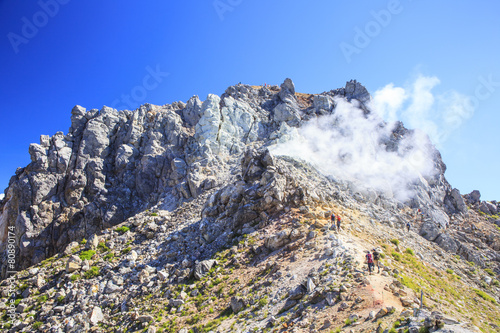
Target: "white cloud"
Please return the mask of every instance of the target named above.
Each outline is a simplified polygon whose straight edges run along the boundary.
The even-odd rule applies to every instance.
[[[388,121],[396,121],[398,118],[397,113],[401,108],[404,102],[408,97],[405,90],[399,87],[394,87],[394,83],[390,83],[383,88],[376,91],[372,100],[372,109],[380,115],[384,119]]]
[[[433,94],[432,90],[441,82],[437,77],[428,77],[420,75],[407,88],[397,87],[392,83],[376,91],[368,106],[373,112],[367,115],[358,107],[358,102],[354,99],[351,104],[344,99],[336,98],[337,105],[332,114],[314,119],[304,124],[290,141],[271,148],[274,154],[291,156],[303,159],[314,165],[322,172],[339,180],[345,180],[355,184],[358,189],[366,189],[370,188],[403,201],[414,196],[408,185],[433,176],[438,171],[434,169],[433,155],[435,151],[429,138],[437,145],[441,144],[452,132],[462,125],[464,121],[472,116],[473,112],[469,98],[453,91],[438,95]],[[393,129],[397,125],[396,120],[403,120],[406,128],[416,128],[394,145]],[[387,149],[387,143],[392,144],[394,149]]]
[[[473,115],[474,111],[470,98],[455,91],[450,91],[436,95],[432,91],[436,86],[440,84],[440,80],[434,76],[431,77],[419,75],[414,82],[409,85],[406,89],[401,87],[395,87],[393,83],[387,85],[374,93],[370,106],[376,112],[387,121],[402,120],[407,127],[421,129],[430,136],[433,143],[440,147],[448,139],[452,132],[459,128],[465,120],[469,119]]]
[[[375,113],[366,116],[361,109],[343,99],[336,99],[337,105],[332,115],[322,116],[305,123],[298,131],[298,135],[290,141],[271,148],[274,154],[292,156],[306,160],[316,166],[320,171],[337,179],[355,183],[359,191],[370,188],[389,196],[404,201],[412,197],[411,191],[407,189],[408,184],[423,177],[431,176],[434,172],[431,152],[428,148],[430,144],[427,136],[418,131],[401,140],[395,151],[388,150],[383,143],[389,142],[394,124],[384,124],[381,118]]]

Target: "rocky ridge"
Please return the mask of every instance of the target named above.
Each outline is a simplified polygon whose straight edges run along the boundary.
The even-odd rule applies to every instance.
[[[453,283],[467,291],[472,290],[480,307],[498,292],[499,233],[495,226],[499,204],[481,202],[477,192],[463,197],[444,180],[444,166],[437,151],[433,155],[438,173],[414,185],[417,195],[406,204],[389,197],[358,192],[354,186],[324,176],[308,163],[284,156],[275,156],[266,148],[285,139],[306,120],[335,112],[336,98],[355,99],[364,112],[370,112],[365,104],[370,98],[364,87],[352,80],[346,87],[317,95],[298,94],[289,78],[279,87],[232,86],[220,97],[211,94],[203,103],[195,96],[187,102],[161,106],[145,105],[135,111],[91,110],[75,107],[72,112],[72,125],[67,135],[42,136],[40,144],[30,145],[31,165],[16,172],[1,204],[1,243],[4,249],[8,226],[15,226],[18,270],[36,265],[18,274],[17,311],[20,317],[13,330],[31,330],[35,326],[48,331],[62,331],[158,329],[173,331],[194,330],[234,331],[291,329],[298,332],[337,326],[348,321],[360,330],[383,326],[378,319],[402,317],[407,328],[424,326],[413,312],[401,309],[420,306],[415,290],[443,288],[442,294],[455,298],[456,305],[448,301],[445,308],[466,309],[464,302],[429,277],[436,272],[453,275]],[[366,275],[361,252],[368,246],[384,246],[386,254],[382,276]],[[459,321],[435,311],[426,314],[427,325],[459,325]],[[338,234],[329,229],[328,217],[333,210],[344,216],[345,230]],[[418,286],[407,281],[417,267],[430,276]],[[489,313],[473,324],[494,329],[500,324]],[[402,125],[394,128],[389,150],[408,132]],[[434,295],[426,306],[432,310],[445,302]],[[404,227],[409,220],[417,231],[403,236]],[[376,299],[386,288],[391,297],[387,300]],[[425,214],[416,220],[414,207],[421,207]]]

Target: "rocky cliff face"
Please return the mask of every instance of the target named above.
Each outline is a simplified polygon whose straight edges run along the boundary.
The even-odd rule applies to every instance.
[[[78,105],[72,111],[72,124],[67,135],[41,136],[40,143],[30,145],[31,164],[16,171],[0,204],[0,242],[2,278],[7,274],[8,244],[15,242],[15,275],[1,282],[0,325],[15,331],[85,332],[90,331],[120,332],[141,330],[179,332],[216,330],[220,332],[275,331],[314,332],[335,327],[357,326],[360,331],[388,331],[390,326],[411,332],[441,328],[465,332],[476,331],[475,325],[493,333],[500,325],[498,318],[499,283],[495,276],[500,273],[499,203],[481,201],[478,191],[463,196],[449,185],[444,176],[445,166],[439,153],[426,138],[415,141],[415,132],[404,127],[402,123],[388,124],[377,118],[370,108],[370,94],[356,81],[347,82],[346,87],[315,95],[296,93],[292,80],[287,79],[280,87],[231,86],[222,96],[210,95],[202,103],[196,95],[187,102],[161,106],[145,105],[134,111],[119,111],[108,108],[87,111]],[[332,136],[331,145],[349,144],[354,131],[363,131],[365,119],[382,134],[367,142],[376,155],[407,163],[391,185],[408,194],[403,201],[392,188],[368,178],[341,178],[342,172],[332,173],[305,151],[303,156],[280,154],[280,148],[307,140],[307,128]],[[321,155],[339,152],[332,160],[341,171],[357,166],[356,151],[313,145]],[[378,246],[383,256],[378,275],[370,275],[364,262],[364,252]],[[329,219],[332,213],[342,217],[342,229],[338,231]],[[417,313],[408,309],[420,307],[420,289],[425,291],[425,308]],[[401,177],[405,169],[412,169],[411,177]],[[442,311],[458,315],[460,320],[443,315]]]
[[[299,178],[284,167],[276,171],[275,160],[265,148],[288,140],[304,122],[336,112],[336,101],[343,100],[354,104],[366,114],[371,113],[366,104],[371,98],[365,88],[355,81],[347,82],[346,87],[315,95],[296,94],[293,82],[288,78],[281,86],[259,87],[240,85],[229,87],[222,96],[210,95],[202,103],[196,95],[185,103],[179,102],[162,106],[146,104],[134,111],[118,111],[107,107],[90,110],[77,106],[71,111],[71,126],[67,134],[59,132],[51,137],[42,135],[39,144],[30,144],[29,151],[32,163],[16,171],[0,204],[0,246],[3,275],[5,270],[7,227],[15,226],[16,268],[25,268],[61,251],[72,241],[87,238],[153,206],[171,211],[205,194],[213,194],[198,218],[229,219],[234,228],[265,221],[265,217],[290,206],[299,206],[303,200],[331,200],[355,193],[374,203],[397,206],[404,204],[379,193],[369,195],[338,179],[324,178],[318,186],[308,183],[298,186]],[[444,177],[445,167],[438,152],[429,145],[436,172],[406,186],[416,193],[405,205],[422,208],[429,220],[425,228],[425,238],[436,240],[439,233],[435,228],[448,226],[451,215],[466,213],[464,201],[457,190],[452,190]],[[392,129],[392,135],[379,144],[387,150],[397,151],[399,142],[411,132],[399,124]],[[380,121],[380,126],[388,125]]]

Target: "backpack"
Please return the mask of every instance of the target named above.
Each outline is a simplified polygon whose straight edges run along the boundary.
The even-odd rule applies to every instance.
[[[372,253],[371,255],[371,253],[367,253],[366,256],[368,263],[373,263]]]
[[[331,220],[334,221],[335,221],[335,216],[333,213],[331,216]]]
[[[373,259],[375,260],[379,260],[379,253],[375,251],[374,253],[373,251]]]

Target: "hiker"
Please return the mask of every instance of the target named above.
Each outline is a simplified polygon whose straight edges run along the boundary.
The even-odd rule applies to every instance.
[[[332,222],[331,230],[336,230],[336,217],[334,213],[332,213],[330,219],[331,217],[331,224]]]
[[[378,273],[380,273],[380,268],[379,264],[380,254],[378,250],[379,249],[373,249],[372,252],[373,259],[374,265],[378,269]]]
[[[369,274],[371,275],[373,266],[374,266],[373,257],[371,253],[369,252],[371,251],[367,251],[366,257],[368,265]]]
[[[411,227],[411,223],[408,221],[406,225],[408,232],[410,232]]]
[[[417,221],[418,221],[419,216],[420,218],[420,222],[423,222],[423,213],[421,209],[419,208],[417,212],[416,222]]]
[[[341,217],[339,216],[337,216],[337,231],[340,232],[341,228]]]

